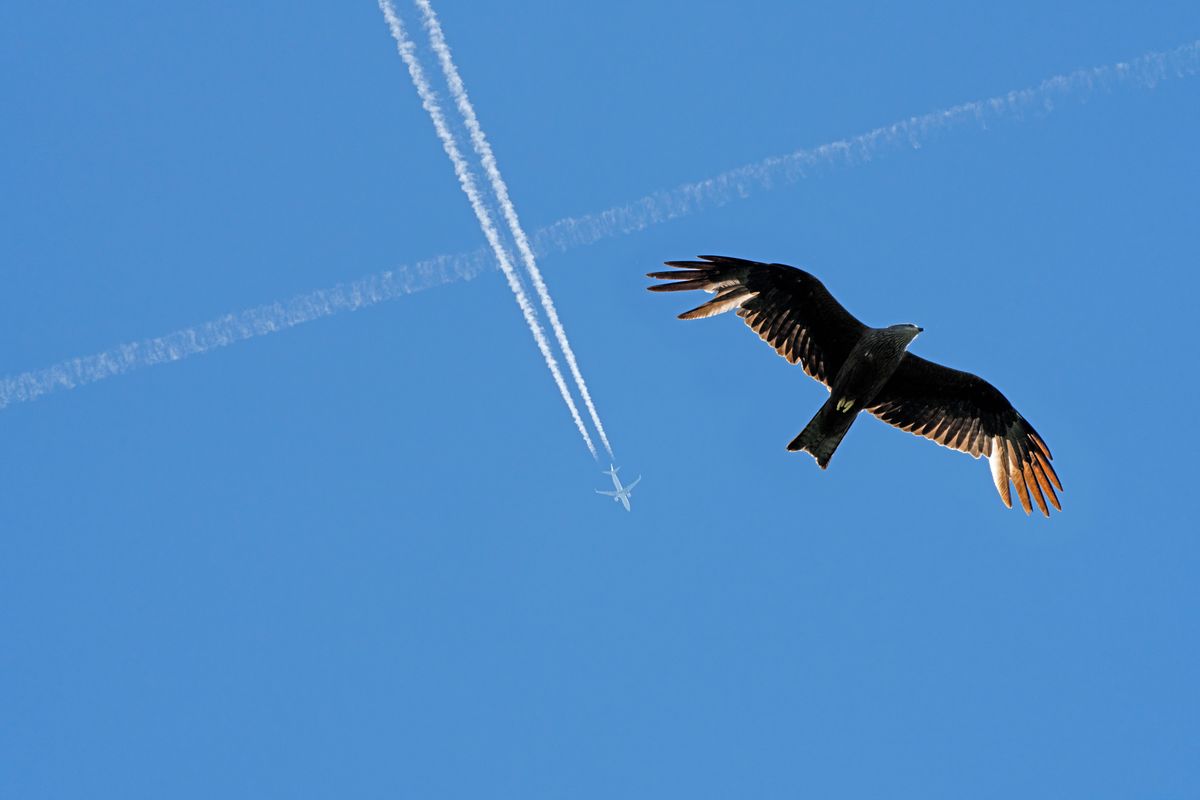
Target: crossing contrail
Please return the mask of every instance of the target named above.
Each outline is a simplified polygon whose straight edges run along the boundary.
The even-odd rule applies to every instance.
[[[1171,50],[1150,52],[1133,60],[1054,76],[1036,86],[910,118],[861,135],[759,161],[698,181],[650,194],[634,201],[591,214],[565,218],[532,233],[532,251],[541,257],[638,231],[796,182],[820,170],[860,164],[900,147],[920,148],[940,132],[972,125],[985,129],[989,123],[1033,111],[1048,113],[1068,102],[1083,102],[1101,93],[1121,89],[1150,89],[1167,80],[1188,78],[1200,74],[1200,40]],[[477,248],[369,275],[361,279],[229,314],[158,337],[123,344],[95,354],[69,359],[46,367],[0,378],[0,409],[146,367],[173,362],[332,315],[357,310],[438,286],[472,279],[493,269],[487,248]]]
[[[66,360],[48,367],[0,378],[0,410],[17,403],[30,402],[52,392],[76,388],[139,369],[177,361],[250,339],[285,330],[307,322],[345,312],[355,311],[440,285],[470,279],[492,269],[487,250],[481,248],[471,253],[441,257],[370,275],[352,282],[297,295],[285,300],[239,311],[161,336],[123,344],[98,353]]]
[[[912,117],[856,136],[751,163],[696,182],[685,183],[597,213],[564,218],[534,233],[535,252],[546,255],[641,230],[751,196],[755,193],[798,182],[821,170],[866,163],[875,157],[903,147],[919,149],[938,134],[969,125],[985,130],[990,123],[1028,113],[1051,113],[1060,103],[1084,102],[1100,93],[1122,88],[1150,89],[1165,81],[1196,76],[1200,71],[1200,39],[1171,50],[1150,52],[1130,61],[1073,71],[1046,79],[1038,85]]]
[[[443,112],[416,56],[414,45],[408,37],[391,0],[378,0],[399,52],[439,138],[490,246],[503,272],[559,390],[581,435],[593,457],[598,456],[595,447],[571,396],[545,335],[499,235],[498,231],[475,183],[474,176],[446,122]]]
[[[530,277],[578,389],[601,441],[611,458],[613,452],[570,343],[540,270],[526,234],[520,223],[515,206],[510,197],[506,183],[502,177],[491,146],[482,128],[453,59],[438,18],[428,0],[414,0],[422,13],[432,49],[437,56],[451,93],[469,132],[473,148],[480,159],[527,272]]]

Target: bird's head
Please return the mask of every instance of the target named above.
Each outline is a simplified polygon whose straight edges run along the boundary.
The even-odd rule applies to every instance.
[[[901,337],[907,342],[910,342],[918,336],[924,329],[912,323],[905,323],[890,326],[888,330]]]

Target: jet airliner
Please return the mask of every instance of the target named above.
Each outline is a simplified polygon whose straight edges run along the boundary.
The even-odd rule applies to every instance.
[[[602,472],[611,477],[616,491],[595,490],[599,494],[609,496],[623,504],[626,511],[631,511],[630,498],[632,490],[641,479],[640,475],[632,483],[627,486],[622,486],[621,482],[617,475],[619,469],[610,464],[610,469]]]

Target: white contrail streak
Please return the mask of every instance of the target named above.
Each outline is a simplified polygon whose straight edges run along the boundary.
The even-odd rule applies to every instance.
[[[526,234],[520,223],[515,206],[510,197],[506,183],[502,177],[492,149],[482,128],[453,59],[438,18],[428,0],[414,0],[422,13],[432,48],[439,60],[440,65],[458,109],[466,124],[474,150],[480,159],[498,202],[547,317],[599,437],[611,458],[613,452],[568,338],[540,270]]]
[[[1133,60],[1052,77],[1037,86],[919,116],[851,138],[746,165],[698,182],[680,185],[598,213],[565,218],[533,233],[533,252],[543,257],[657,225],[802,179],[817,169],[859,164],[904,145],[919,148],[939,132],[970,123],[985,129],[990,122],[1035,110],[1049,112],[1062,102],[1083,102],[1106,90],[1153,88],[1163,81],[1200,75],[1200,45],[1200,40],[1168,51],[1151,52]],[[342,312],[354,311],[441,285],[472,279],[494,268],[484,247],[370,275],[358,280],[227,315],[159,337],[127,343],[93,355],[69,359],[50,366],[0,378],[0,409],[139,369],[179,360]]]
[[[432,122],[439,138],[490,246],[503,272],[559,390],[581,435],[593,457],[598,456],[595,447],[572,398],[540,324],[500,237],[497,229],[475,183],[474,176],[446,122],[443,112],[416,56],[414,45],[407,35],[391,0],[378,0],[378,4],[396,41],[398,51],[406,65],[411,79]]]
[[[441,257],[394,270],[373,274],[352,282],[297,295],[284,301],[253,307],[162,336],[124,344],[96,354],[66,360],[45,368],[0,378],[0,409],[19,403],[32,401],[55,391],[76,388],[138,369],[176,361],[231,345],[244,340],[282,331],[317,319],[364,308],[443,284],[467,280],[493,269],[485,249],[481,248],[472,253]]]
[[[853,137],[767,159],[723,172],[713,177],[650,194],[635,201],[593,214],[564,218],[534,234],[535,252],[562,251],[640,230],[749,197],[752,193],[794,183],[819,170],[866,163],[876,156],[904,146],[918,149],[939,133],[970,124],[985,130],[990,123],[1032,112],[1051,113],[1059,103],[1086,101],[1101,92],[1122,88],[1150,89],[1169,79],[1191,77],[1200,73],[1200,39],[1172,50],[1150,52],[1131,61],[1080,70],[1048,78],[1036,86],[1013,91],[984,100],[965,103],[893,123]]]

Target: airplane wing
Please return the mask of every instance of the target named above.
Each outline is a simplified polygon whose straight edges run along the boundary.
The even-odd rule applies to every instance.
[[[596,491],[596,493],[612,497],[616,497],[619,493],[614,491],[594,490]]]
[[[641,479],[641,476],[634,480],[634,481],[625,487],[625,491],[628,492],[632,490],[634,486],[636,486]]]

